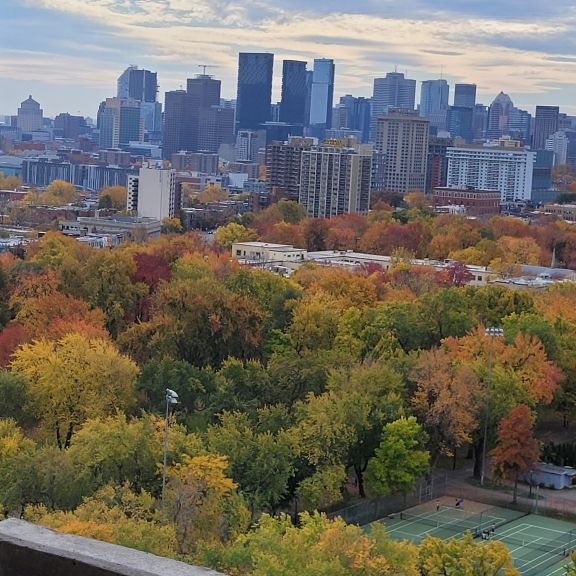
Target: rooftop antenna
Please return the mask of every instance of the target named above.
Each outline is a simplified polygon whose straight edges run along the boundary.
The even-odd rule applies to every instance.
[[[218,67],[213,65],[209,65],[201,64],[203,65],[198,65],[198,67],[203,69],[202,75],[206,75],[206,69],[209,68],[214,68]]]

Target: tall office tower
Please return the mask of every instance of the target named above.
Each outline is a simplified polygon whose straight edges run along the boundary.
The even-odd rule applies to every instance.
[[[101,115],[100,124],[100,141],[99,143],[101,148],[117,148],[122,145],[127,145],[132,141],[141,141],[143,138],[143,124],[141,118],[140,101],[130,98],[125,99],[114,97],[106,99],[104,108]]]
[[[422,82],[420,104],[420,115],[425,118],[429,119],[430,125],[440,130],[446,130],[447,115],[449,98],[449,86],[446,80],[442,79],[436,80],[427,80]]]
[[[500,191],[502,201],[506,202],[531,199],[533,167],[536,155],[534,151],[529,151],[522,147],[501,146],[460,146],[447,148],[448,168],[447,186],[464,189],[470,187],[477,189]]]
[[[459,84],[455,84],[454,99],[454,106],[457,107],[470,108],[474,108],[476,104],[476,91],[477,87],[476,84],[465,84],[461,83]]]
[[[125,99],[132,98],[141,102],[156,102],[158,86],[157,83],[157,73],[142,69],[140,69],[136,66],[129,66],[119,77],[117,83],[117,97]]]
[[[220,106],[221,81],[215,79],[211,76],[203,74],[202,75],[198,75],[194,78],[187,79],[187,92],[191,97],[195,98],[198,108],[208,108],[212,106]]]
[[[182,150],[189,151],[195,151],[197,147],[198,127],[198,108],[196,105],[196,100],[183,90],[166,92],[165,97],[164,130],[163,128],[163,158],[170,159],[173,154]]]
[[[262,124],[270,120],[273,67],[274,55],[270,53],[239,53],[239,60],[236,111],[236,129],[256,129]]]
[[[497,139],[504,135],[509,135],[509,128],[510,116],[514,107],[513,102],[507,94],[500,92],[493,101],[489,108],[487,126],[487,131],[486,135],[488,139]]]
[[[305,126],[309,126],[310,114],[311,101],[311,97],[313,81],[313,70],[306,70],[306,92],[305,115]]]
[[[282,89],[279,116],[279,121],[288,123],[289,124],[304,125],[306,122],[307,77],[306,62],[302,61],[288,60],[284,60],[283,64],[282,83]]]
[[[54,128],[56,135],[66,139],[77,139],[80,135],[85,134],[90,131],[83,116],[73,116],[68,113],[61,113],[54,118]]]
[[[314,64],[313,79],[311,93],[310,114],[309,123],[312,135],[322,139],[325,129],[331,127],[332,117],[335,70],[334,60],[328,59],[315,59]]]
[[[523,146],[530,143],[530,138],[532,122],[532,117],[528,112],[515,107],[510,112],[508,128],[508,134],[512,139],[519,140]]]
[[[358,133],[358,140],[362,142],[368,142],[369,136],[371,116],[371,100],[363,97],[355,97],[351,95],[344,95],[340,100],[333,110],[331,127],[333,131],[344,130]]]
[[[430,193],[436,188],[446,186],[447,180],[448,161],[447,156],[447,151],[449,147],[453,146],[454,142],[453,138],[446,138],[431,136],[429,140],[426,182],[426,192]]]
[[[354,213],[367,214],[369,208],[372,171],[372,147],[368,145],[362,145],[357,148],[346,148],[326,146],[319,146],[302,152],[300,182],[299,203],[306,208],[308,217],[321,218],[331,218],[341,214]]]
[[[302,152],[312,148],[314,142],[313,138],[292,137],[286,142],[273,142],[266,147],[266,180],[272,194],[276,197],[298,201],[299,195],[300,176]]]
[[[449,108],[447,119],[447,128],[452,138],[461,138],[467,143],[471,143],[473,140],[473,109],[468,107],[461,107],[453,106]]]
[[[26,100],[22,102],[20,107],[18,108],[16,126],[20,129],[22,133],[29,133],[35,130],[42,128],[43,122],[43,111],[40,107],[40,104],[30,96]]]
[[[128,198],[127,207],[128,211],[136,211],[139,217],[153,218],[161,221],[165,218],[171,218],[177,215],[181,207],[177,200],[175,180],[175,171],[171,169],[164,169],[159,165],[149,164],[141,167],[137,176],[133,175],[128,177]]]
[[[474,140],[484,140],[486,136],[488,119],[488,107],[482,104],[476,104],[473,109],[472,131]]]
[[[375,140],[376,135],[377,119],[388,112],[391,109],[414,110],[415,104],[416,81],[405,78],[403,73],[393,72],[388,72],[384,78],[378,78],[374,79],[373,95],[372,100],[372,114],[371,139]]]
[[[375,149],[383,158],[382,177],[382,185],[386,191],[404,194],[411,191],[425,191],[429,137],[429,120],[419,117],[415,111],[395,111],[379,118],[377,124]]]
[[[569,141],[564,131],[557,131],[549,136],[546,140],[545,145],[545,150],[552,151],[554,154],[554,160],[553,162],[555,166],[566,164],[567,160],[568,147]]]
[[[221,144],[234,144],[234,110],[230,108],[226,108],[219,106],[214,106],[200,110],[198,126],[197,151],[217,153]]]
[[[559,107],[555,106],[536,106],[536,111],[534,123],[533,149],[544,149],[547,138],[558,131],[559,115]]]

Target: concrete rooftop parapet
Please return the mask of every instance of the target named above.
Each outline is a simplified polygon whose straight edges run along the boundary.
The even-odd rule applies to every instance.
[[[19,519],[9,519],[0,522],[0,576],[225,576],[214,571],[120,546],[82,537],[63,534]]]

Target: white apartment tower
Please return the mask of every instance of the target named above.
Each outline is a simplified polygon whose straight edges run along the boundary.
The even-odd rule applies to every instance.
[[[299,203],[305,207],[309,217],[320,218],[330,218],[341,214],[352,213],[367,214],[369,210],[372,169],[372,147],[365,145],[357,148],[347,148],[332,146],[321,146],[302,151],[301,164]]]
[[[175,171],[171,169],[164,169],[159,165],[149,164],[140,168],[138,176],[128,176],[128,196],[127,209],[131,212],[137,212],[138,217],[152,218],[161,221],[165,218],[170,218],[176,216],[180,206],[177,205],[176,196]]]
[[[567,160],[568,147],[569,141],[564,131],[557,131],[548,137],[545,142],[545,149],[554,152],[554,166],[566,164]]]
[[[498,190],[501,194],[501,201],[507,202],[531,199],[533,167],[536,157],[536,153],[520,147],[515,148],[510,147],[462,146],[447,148],[448,167],[447,182],[447,187],[464,189],[468,188],[488,190]]]

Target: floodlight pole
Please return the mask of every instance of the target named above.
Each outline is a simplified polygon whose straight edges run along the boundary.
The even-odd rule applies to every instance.
[[[485,329],[485,335],[489,338],[488,359],[488,381],[486,390],[485,413],[483,431],[483,439],[482,460],[480,485],[484,486],[485,481],[487,450],[488,421],[490,414],[490,404],[492,388],[493,372],[493,348],[492,339],[495,337],[500,337],[504,335],[504,329],[492,327]]]
[[[167,461],[168,443],[169,416],[170,414],[170,404],[178,404],[178,395],[173,391],[169,389],[166,389],[166,397],[165,395],[166,402],[165,425],[164,431],[163,454],[163,464],[162,487],[161,499],[162,511],[164,511],[164,504],[166,480]]]

